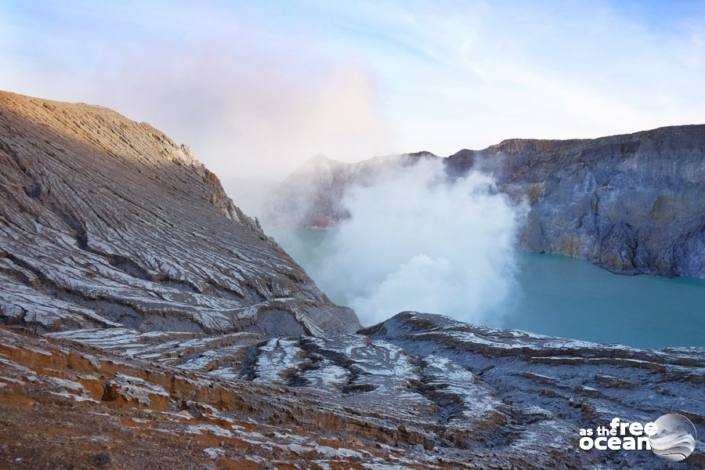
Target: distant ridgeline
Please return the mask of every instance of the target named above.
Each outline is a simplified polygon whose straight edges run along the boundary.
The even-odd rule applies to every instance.
[[[472,170],[487,172],[495,177],[498,189],[518,200],[527,200],[530,209],[519,239],[521,248],[532,251],[560,254],[588,260],[611,271],[627,274],[647,273],[668,276],[705,277],[705,124],[662,128],[637,133],[592,139],[558,140],[510,139],[482,150],[462,150],[446,158],[423,152],[375,159],[349,164],[319,158],[300,169],[283,182],[270,201],[270,217],[282,225],[329,227],[348,216],[341,200],[351,186],[370,184],[387,171],[397,171],[422,159],[441,159],[451,179],[463,176]]]

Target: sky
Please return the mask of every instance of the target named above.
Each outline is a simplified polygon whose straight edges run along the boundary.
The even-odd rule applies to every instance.
[[[147,121],[193,149],[194,154],[221,177],[228,189],[246,182],[281,179],[311,157],[322,155],[345,161],[423,150],[446,156],[462,148],[482,148],[512,137],[555,138],[594,137],[676,124],[705,123],[705,2],[693,1],[424,1],[201,1],[46,1],[4,0],[0,6],[0,89],[58,100],[106,105],[135,120]]]

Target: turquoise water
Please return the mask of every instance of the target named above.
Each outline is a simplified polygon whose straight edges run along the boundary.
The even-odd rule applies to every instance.
[[[533,331],[539,333],[609,343],[618,343],[641,347],[690,346],[705,346],[705,280],[678,278],[671,279],[652,276],[627,276],[614,274],[583,261],[559,256],[524,253],[520,257],[519,294],[516,304],[512,306],[503,326]]]
[[[521,329],[543,334],[607,343],[619,343],[638,347],[705,346],[705,280],[678,278],[673,279],[651,276],[626,276],[613,274],[584,261],[559,256],[528,253],[521,253],[519,261],[518,287],[514,296],[496,317],[500,319],[486,326]],[[325,259],[325,231],[317,230],[273,231],[274,238],[310,273]]]

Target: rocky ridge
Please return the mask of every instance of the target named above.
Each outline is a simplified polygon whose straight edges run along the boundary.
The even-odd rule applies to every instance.
[[[42,330],[83,327],[126,326],[143,330],[169,330],[223,332],[248,329],[276,334],[292,334],[354,331],[359,325],[353,311],[332,304],[295,262],[263,233],[257,222],[244,215],[227,197],[216,176],[191,156],[187,147],[174,144],[165,134],[144,123],[136,123],[110,110],[81,104],[64,104],[2,92],[0,96],[0,256],[0,312],[5,322],[33,325]]]

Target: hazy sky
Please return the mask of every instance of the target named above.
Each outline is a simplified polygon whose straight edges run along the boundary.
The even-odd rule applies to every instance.
[[[259,1],[254,2],[102,1],[4,1],[0,6],[0,89],[62,100],[108,105],[133,119],[148,121],[194,149],[195,154],[226,181],[238,178],[282,177],[309,157],[320,154],[345,160],[423,149],[446,155],[463,148],[480,148],[510,137],[560,138],[598,136],[675,124],[705,122],[705,2],[647,1],[520,2],[486,1],[449,2]]]

